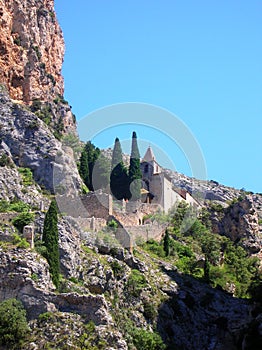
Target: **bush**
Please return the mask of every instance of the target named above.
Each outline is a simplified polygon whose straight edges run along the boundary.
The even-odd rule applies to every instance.
[[[143,313],[146,319],[153,320],[154,320],[157,315],[157,312],[156,307],[152,302],[146,301],[143,304],[144,309],[144,313]]]
[[[116,260],[115,260],[110,264],[113,271],[115,277],[121,277],[123,274],[125,270],[123,266]]]
[[[23,202],[18,200],[14,200],[11,202],[4,200],[0,200],[0,212],[28,212],[28,211],[30,208],[31,207],[27,204]]]
[[[0,167],[11,166],[12,163],[9,157],[9,156],[4,153],[4,155],[3,153],[0,157]]]
[[[107,226],[115,230],[116,228],[117,230],[118,226],[117,222],[113,219],[111,220],[107,223]]]
[[[17,344],[21,345],[29,331],[29,329],[26,318],[26,312],[21,302],[15,299],[8,299],[0,303],[0,345],[12,346],[13,344]]]
[[[157,242],[152,239],[149,239],[143,246],[143,247],[146,251],[151,252],[159,257],[163,258],[165,257],[165,253],[162,245],[161,245]]]
[[[155,333],[153,333],[148,330],[135,328],[133,331],[133,342],[137,349],[142,350],[162,350],[166,348],[159,334],[154,332]]]
[[[33,175],[31,169],[27,168],[26,168],[20,167],[22,168],[18,168],[18,172],[19,172],[22,178],[24,186],[28,186],[33,184]]]
[[[129,290],[130,294],[136,297],[138,297],[143,288],[145,288],[147,285],[146,279],[144,275],[139,272],[138,270],[134,269],[133,269],[130,274],[127,282],[128,292]]]
[[[34,219],[34,214],[29,212],[22,212],[16,217],[12,220],[13,225],[21,232],[23,231],[24,226],[25,226],[31,223]]]
[[[12,242],[15,246],[16,244],[18,248],[26,249],[30,247],[30,245],[26,240],[26,239],[17,234],[13,234],[13,240]]]

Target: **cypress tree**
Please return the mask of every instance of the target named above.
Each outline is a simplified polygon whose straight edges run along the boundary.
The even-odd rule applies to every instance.
[[[169,256],[170,252],[170,238],[168,230],[166,229],[164,237],[163,246],[165,253],[166,256]]]
[[[87,154],[85,150],[83,150],[80,157],[79,172],[80,175],[86,186],[88,187],[87,185],[89,182],[89,174],[88,159]]]
[[[100,149],[96,147],[89,141],[88,141],[85,146],[81,154],[79,168],[79,173],[85,184],[87,186],[89,190],[94,191],[94,188],[92,180],[93,170],[95,164],[100,154]]]
[[[42,239],[43,243],[46,248],[45,256],[49,264],[51,277],[56,287],[58,287],[59,283],[60,262],[59,257],[58,231],[58,227],[57,206],[55,200],[52,200],[49,208],[46,214],[44,222],[43,235]]]
[[[119,138],[117,138],[116,137],[115,142],[112,155],[111,169],[113,170],[119,163],[123,162],[122,154],[122,150]]]
[[[130,185],[131,197],[130,199],[134,201],[139,200],[141,196],[141,183],[142,175],[140,167],[140,156],[138,147],[137,142],[137,137],[136,132],[133,132],[132,139],[132,143],[131,154],[129,170],[129,181]]]
[[[89,176],[88,181],[86,184],[86,186],[90,189],[88,190],[94,191],[94,189],[92,181],[93,170],[95,163],[98,158],[100,154],[100,149],[92,144],[91,141],[88,141],[85,146],[85,151],[87,155],[89,172]]]
[[[110,177],[110,188],[113,195],[116,199],[120,200],[124,198],[125,199],[129,198],[130,197],[129,192],[129,180],[126,167],[124,165],[122,155],[122,150],[120,142],[118,138],[116,138],[112,156],[111,170],[112,169]]]

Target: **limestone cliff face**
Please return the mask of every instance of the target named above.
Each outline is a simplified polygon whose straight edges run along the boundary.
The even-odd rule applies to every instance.
[[[32,100],[37,99],[44,101],[52,101],[58,94],[63,96],[64,88],[64,84],[61,71],[64,54],[64,42],[62,32],[57,21],[54,9],[54,0],[1,0],[0,7],[0,82],[5,84],[9,91],[11,98],[29,104]]]
[[[261,259],[262,235],[261,217],[262,199],[261,195],[248,195],[238,200],[219,212],[212,210],[211,211],[212,231],[221,235],[225,235],[230,238],[234,242],[241,242],[241,244],[249,254],[254,254]]]

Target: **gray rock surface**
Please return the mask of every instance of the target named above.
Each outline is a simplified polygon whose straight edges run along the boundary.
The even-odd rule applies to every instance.
[[[6,94],[0,93],[0,139],[6,150],[12,157],[12,159],[17,166],[30,168],[33,172],[34,178],[38,184],[42,185],[53,192],[59,187],[67,189],[67,194],[74,193],[80,190],[82,182],[79,176],[75,162],[72,156],[71,152],[66,153],[63,149],[61,144],[54,136],[52,132],[45,123],[23,106],[13,103]]]

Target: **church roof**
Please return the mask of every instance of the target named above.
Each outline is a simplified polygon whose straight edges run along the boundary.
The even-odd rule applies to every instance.
[[[155,157],[152,149],[151,146],[149,146],[143,158],[143,162],[144,161],[148,162],[155,161]]]

